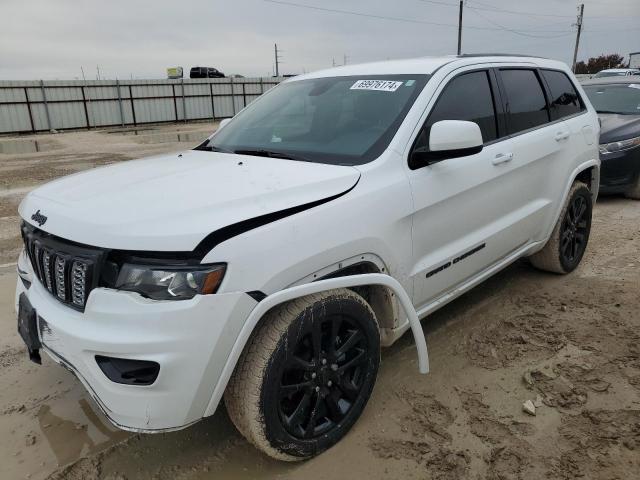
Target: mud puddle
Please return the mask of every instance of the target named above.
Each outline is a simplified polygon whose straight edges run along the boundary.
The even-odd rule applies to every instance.
[[[182,133],[167,133],[148,135],[141,136],[135,140],[143,144],[171,143],[178,142],[191,142],[195,143],[203,141],[210,135],[210,132],[184,132]]]
[[[128,136],[132,136],[145,135],[157,129],[153,128],[138,128],[136,129],[124,129],[110,130],[102,132],[108,134],[114,134]]]
[[[44,140],[26,139],[24,140],[0,140],[0,154],[12,155],[21,154],[40,153],[55,150],[61,148],[60,144],[52,140]]]

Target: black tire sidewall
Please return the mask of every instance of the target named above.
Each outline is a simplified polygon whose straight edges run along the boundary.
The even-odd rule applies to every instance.
[[[333,296],[316,303],[302,311],[294,320],[280,340],[270,359],[264,374],[260,399],[260,412],[263,417],[265,437],[272,447],[291,456],[305,458],[316,455],[336,444],[350,429],[360,416],[368,401],[374,386],[380,361],[380,338],[376,320],[370,309],[355,299]],[[357,321],[366,337],[371,351],[376,353],[370,355],[360,396],[342,421],[330,431],[317,438],[306,440],[296,438],[286,431],[280,420],[277,395],[288,344],[293,345],[304,326],[315,318],[340,313],[351,317]]]
[[[561,238],[558,239],[558,253],[561,266],[566,273],[573,271],[580,263],[584,255],[589,240],[591,227],[593,206],[593,199],[590,190],[586,187],[581,187],[574,191],[572,195],[568,200],[567,205],[567,209],[563,213],[563,218],[560,219],[560,222],[564,223],[564,216],[566,216],[568,208],[572,205],[575,199],[579,196],[583,197],[586,202],[587,208],[587,227],[585,237],[584,247],[576,258],[571,262],[568,261],[561,252]],[[562,227],[557,231],[560,238],[562,234]]]

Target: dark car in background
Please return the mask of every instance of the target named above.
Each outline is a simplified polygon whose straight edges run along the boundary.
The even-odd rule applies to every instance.
[[[600,193],[621,193],[631,198],[640,200],[640,77],[634,76],[608,77],[584,81],[582,85],[591,102],[599,115],[601,124],[600,141],[601,175]]]
[[[215,68],[209,67],[192,67],[190,71],[190,78],[223,78],[226,76],[221,72]]]

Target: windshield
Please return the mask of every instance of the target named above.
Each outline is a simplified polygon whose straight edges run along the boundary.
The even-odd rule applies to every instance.
[[[355,165],[366,163],[376,158],[385,150],[414,101],[428,80],[429,75],[376,75],[321,78],[286,82],[274,88],[252,103],[212,138],[196,148],[203,150],[224,151],[241,154],[257,155],[332,164]]]
[[[583,87],[596,111],[600,113],[635,114],[640,114],[640,80],[638,83],[626,84],[587,85]]]

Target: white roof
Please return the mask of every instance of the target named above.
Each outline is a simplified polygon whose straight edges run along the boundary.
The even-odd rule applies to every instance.
[[[444,65],[453,64],[460,66],[482,63],[528,63],[536,65],[557,68],[567,68],[565,64],[561,62],[538,57],[498,54],[490,54],[486,55],[476,55],[425,57],[357,64],[349,65],[322,70],[294,77],[290,81],[314,78],[339,76],[409,74],[431,74]]]

